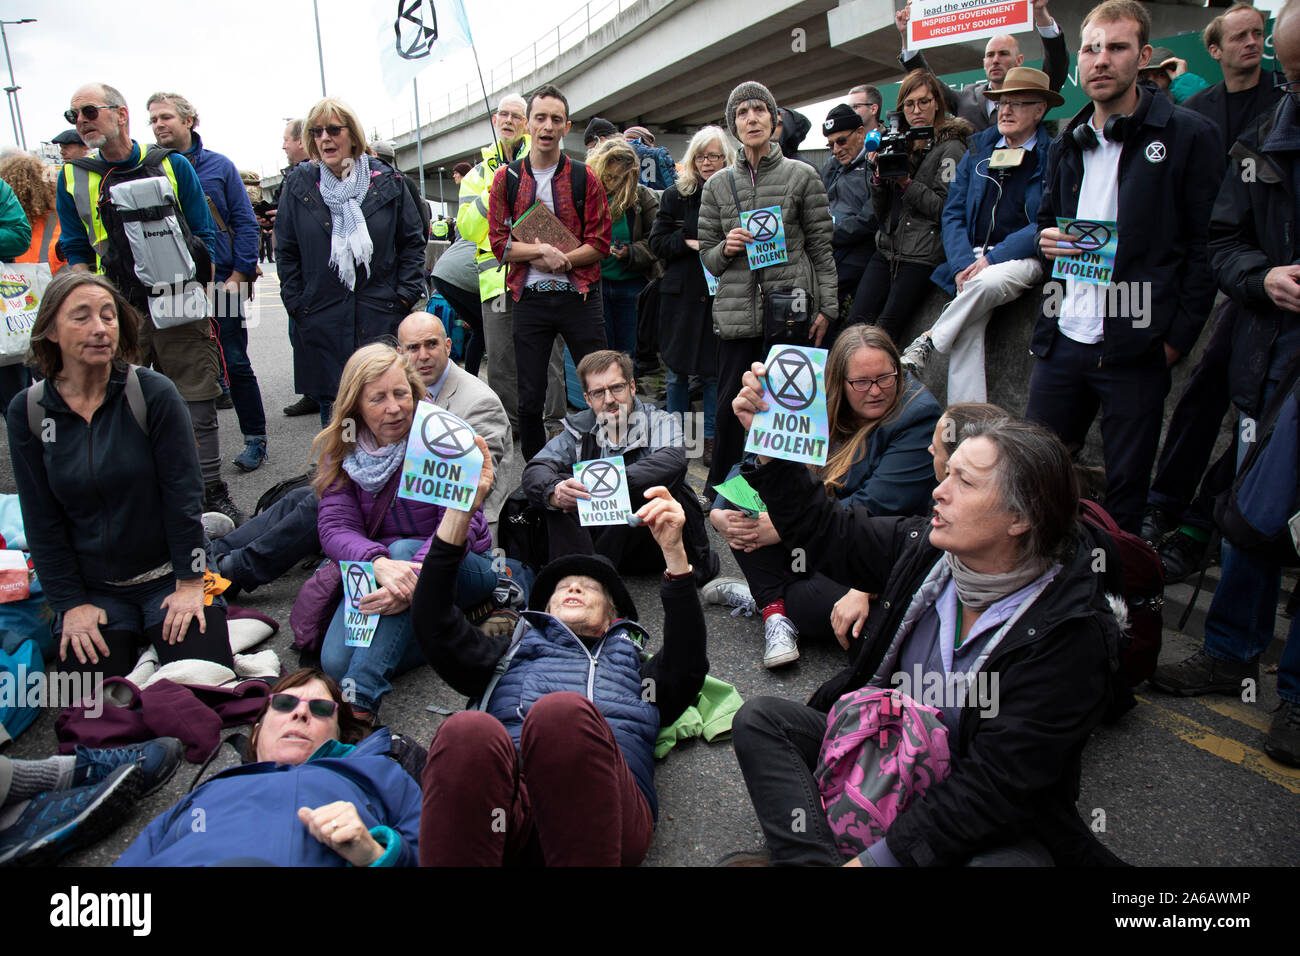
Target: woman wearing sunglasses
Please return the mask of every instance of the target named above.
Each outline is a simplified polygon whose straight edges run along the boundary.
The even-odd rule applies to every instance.
[[[895,343],[879,328],[858,324],[842,330],[829,354],[825,375],[830,442],[827,464],[811,468],[827,497],[845,508],[857,506],[874,515],[919,515],[928,511],[935,479],[929,445],[942,409],[925,387],[902,371]],[[750,516],[719,494],[710,514],[712,524],[728,542],[745,578],[717,578],[703,589],[704,601],[763,614],[765,637],[764,667],[775,668],[798,659],[797,638],[835,639],[847,650],[850,636],[858,638],[869,609],[870,596],[811,568],[783,542],[767,513]],[[739,473],[739,463],[729,477]]]
[[[281,297],[293,324],[295,390],[319,401],[322,427],[327,424],[344,362],[360,345],[394,333],[398,324],[426,294],[423,267],[425,245],[421,216],[399,172],[367,152],[367,143],[358,118],[342,101],[327,97],[310,108],[303,130],[303,145],[312,163],[297,166],[285,180],[275,227]]]
[[[865,269],[854,297],[850,321],[878,324],[896,338],[931,289],[930,274],[945,258],[941,232],[941,218],[950,185],[973,128],[964,120],[946,115],[941,83],[932,73],[915,69],[901,82],[897,98],[901,118],[899,129],[909,135],[905,161],[893,166],[890,161],[899,159],[883,149],[868,167],[868,182],[878,223],[877,250]],[[920,137],[921,128],[931,128],[933,134]]]
[[[421,797],[418,785],[390,753],[392,738],[386,727],[372,732],[354,714],[337,683],[316,668],[305,668],[280,679],[274,686],[248,740],[246,762],[212,776],[166,812],[155,818],[117,861],[118,866],[274,865],[279,866],[410,866],[417,860]]]

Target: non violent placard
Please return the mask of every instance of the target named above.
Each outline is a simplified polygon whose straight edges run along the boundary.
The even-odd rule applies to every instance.
[[[1068,279],[1098,285],[1107,285],[1112,282],[1114,266],[1117,251],[1117,223],[1112,221],[1073,220],[1057,217],[1058,228],[1075,238],[1069,243],[1061,243],[1081,250],[1078,256],[1059,256],[1054,260],[1053,278]]]
[[[819,465],[826,464],[828,448],[828,428],[824,382],[826,349],[775,344],[767,356],[764,398],[769,406],[768,410],[754,415],[744,451],[781,459]]]
[[[588,500],[581,499],[577,501],[580,524],[584,526],[625,524],[632,513],[623,456],[611,457],[578,462],[573,465],[574,475],[585,486],[592,497]]]
[[[716,296],[719,285],[718,277],[712,274],[703,264],[701,259],[701,266],[705,278],[707,290],[710,296]]]
[[[1027,31],[1032,28],[1032,0],[912,0],[908,31],[907,47],[910,51],[993,36]]]
[[[471,511],[483,465],[483,458],[474,441],[475,433],[473,427],[452,413],[430,402],[422,401],[417,407],[407,446],[398,497],[442,505],[464,512]]]
[[[366,595],[378,589],[372,562],[358,562],[340,561],[340,569],[343,581],[345,625],[348,631],[344,646],[367,647],[371,645],[380,615],[365,613],[359,609],[360,600]]]
[[[784,224],[780,206],[771,206],[740,213],[741,226],[753,235],[754,241],[746,245],[749,268],[756,269],[788,262]]]

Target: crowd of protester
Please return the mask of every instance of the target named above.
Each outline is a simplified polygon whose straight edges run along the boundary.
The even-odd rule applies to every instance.
[[[213,774],[136,838],[119,864],[455,865],[640,863],[655,833],[655,738],[696,702],[709,672],[706,603],[762,617],[765,668],[790,666],[804,641],[838,642],[845,666],[807,702],[754,698],[735,715],[735,753],[768,846],[760,859],[779,865],[1030,865],[1115,863],[1074,809],[1082,752],[1092,731],[1133,701],[1116,676],[1130,618],[1093,555],[1139,536],[1171,584],[1222,555],[1201,651],[1148,674],[1154,687],[1175,694],[1240,693],[1273,637],[1295,478],[1300,292],[1294,186],[1300,140],[1300,0],[1280,12],[1271,38],[1278,70],[1261,71],[1266,17],[1243,2],[1215,15],[1203,38],[1224,79],[1212,85],[1150,42],[1151,17],[1135,0],[1105,0],[1087,14],[1078,40],[1078,82],[1088,102],[1074,117],[1054,116],[1068,67],[1067,41],[1042,0],[1032,4],[1044,69],[1027,68],[1014,36],[988,40],[983,81],[954,91],[905,42],[896,111],[870,86],[854,86],[822,123],[831,152],[820,170],[797,155],[810,124],[756,79],[737,85],[677,163],[649,129],[593,117],[584,127],[585,160],[562,148],[573,124],[565,94],[553,85],[499,100],[492,143],[454,171],[460,191],[455,227],[438,222],[346,103],[326,97],[287,127],[280,206],[256,208],[232,164],[199,140],[197,110],[176,92],[149,98],[154,147],[131,139],[127,102],[112,86],[89,82],[74,93],[54,184],[26,154],[0,158],[0,259],[49,266],[25,365],[0,369],[11,459],[33,565],[57,619],[59,667],[100,678],[130,674],[141,651],[233,667],[227,606],[317,554],[329,560],[298,595],[293,629],[311,664],[270,686],[237,768]],[[38,761],[0,760],[0,862],[50,860],[94,839],[175,769],[180,747],[168,739]],[[247,445],[235,465],[253,471],[267,458],[265,415],[241,317],[262,260],[278,269],[300,399],[284,414],[320,413],[311,474],[250,521],[229,497],[214,453],[221,393],[228,393]],[[975,687],[993,675],[998,702],[906,700],[926,779],[869,828],[832,797],[852,774],[834,762],[860,727],[896,718],[887,689],[915,676]],[[766,354],[775,344],[825,349],[826,463],[810,466],[743,452],[754,415],[768,409]],[[398,496],[417,404],[426,399],[468,421],[485,463],[466,511]],[[108,185],[151,181],[170,194],[190,269],[170,292],[143,282],[154,253],[134,239]],[[470,701],[423,748],[389,731],[378,715],[397,675],[425,664]],[[1018,299],[1037,305],[1024,333],[1035,359],[1023,409],[988,405],[985,330]],[[634,515],[626,524],[585,526],[576,462],[621,456]],[[1300,766],[1300,638],[1293,622],[1277,674],[1279,705],[1263,743],[1271,758]],[[1060,220],[1114,223],[1118,241],[1108,285],[1050,275],[1087,248]],[[337,591],[338,562],[372,562],[376,588],[358,607],[380,617],[369,642],[357,647]],[[1100,414],[1107,531],[1084,517],[1078,455]],[[662,574],[663,643],[653,658],[624,576]],[[751,266],[752,211],[779,209],[784,256]],[[158,321],[190,284],[215,283],[211,315]],[[1164,429],[1171,371],[1204,337],[1209,343]],[[472,332],[462,368],[452,361],[452,321],[435,314],[429,281]],[[910,344],[897,339],[939,291],[949,300]],[[1231,405],[1240,419],[1231,449],[1212,468],[1210,458]],[[926,371],[935,354],[949,356],[944,408]],[[1224,523],[1226,510],[1273,537],[1258,547]],[[742,575],[723,578],[709,523]],[[451,243],[430,276],[424,258],[430,237]],[[566,349],[582,401],[564,397]],[[708,480],[693,485],[690,458],[702,456]],[[524,464],[518,488],[506,484],[516,453]],[[762,500],[733,502],[739,482]]]

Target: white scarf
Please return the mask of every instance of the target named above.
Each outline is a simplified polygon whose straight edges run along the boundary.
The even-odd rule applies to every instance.
[[[357,264],[364,266],[368,272],[373,249],[373,245],[360,205],[370,184],[370,167],[368,154],[362,153],[352,164],[346,176],[340,180],[323,162],[320,167],[320,189],[322,198],[331,214],[332,220],[331,247],[329,261],[349,290],[355,290]]]

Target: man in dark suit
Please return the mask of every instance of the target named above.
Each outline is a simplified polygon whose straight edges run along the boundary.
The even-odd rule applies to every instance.
[[[1272,71],[1264,72],[1261,67],[1265,44],[1265,13],[1246,3],[1238,2],[1209,23],[1203,33],[1203,41],[1211,56],[1218,62],[1223,73],[1223,79],[1190,97],[1182,104],[1202,114],[1222,130],[1226,147],[1230,150],[1247,125],[1264,113],[1271,111],[1282,96],[1282,91],[1275,86],[1275,77],[1282,83],[1286,78]]]
[[[945,105],[948,113],[969,121],[977,133],[996,124],[996,104],[982,95],[987,91],[1000,91],[1008,70],[1024,65],[1025,59],[1014,36],[1005,35],[990,38],[986,45],[983,63],[986,80],[955,90],[946,86]],[[1033,0],[1035,25],[1042,39],[1044,52],[1043,71],[1048,75],[1051,92],[1059,92],[1068,74],[1069,54],[1064,36],[1047,9],[1048,0]],[[896,24],[903,38],[904,47],[898,58],[905,72],[918,69],[929,70],[929,65],[921,51],[909,51],[906,47],[906,29],[910,14],[910,1],[896,13]]]

